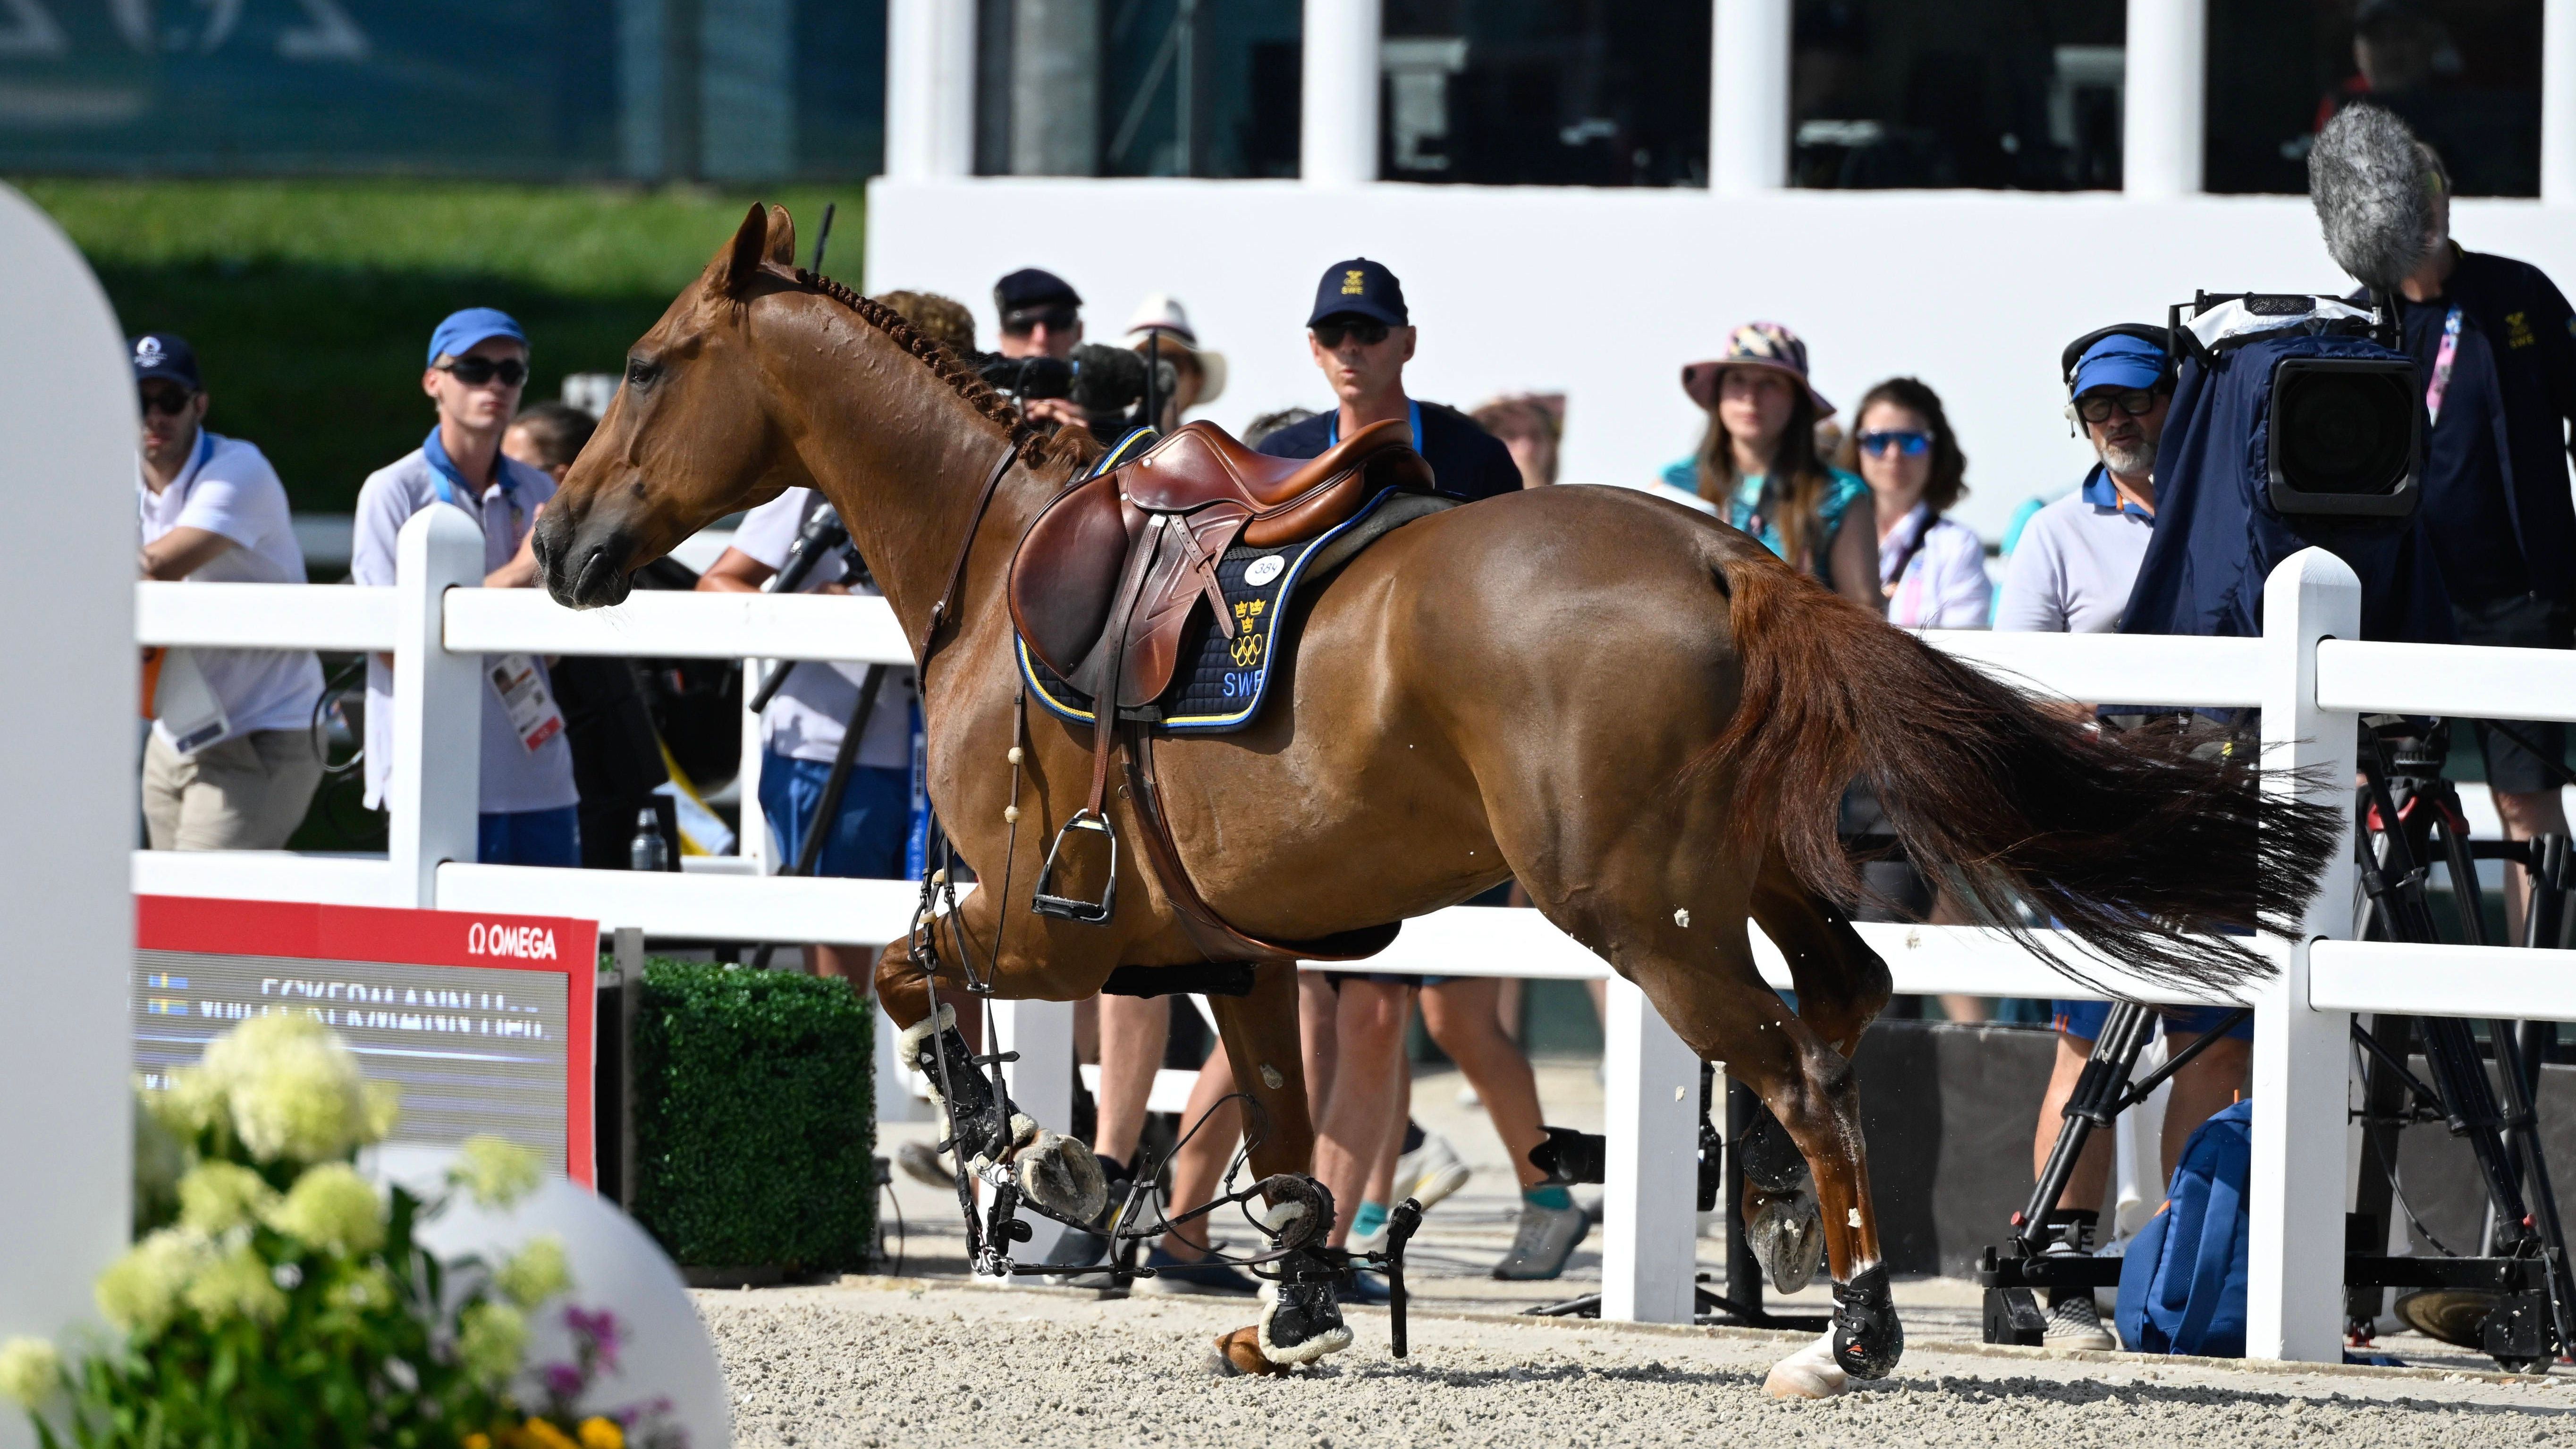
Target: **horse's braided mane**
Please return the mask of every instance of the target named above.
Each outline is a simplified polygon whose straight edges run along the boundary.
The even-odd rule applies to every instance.
[[[800,283],[842,304],[932,371],[977,412],[1012,436],[1025,438],[1021,461],[1030,467],[1060,461],[1082,461],[1078,432],[1041,436],[1029,433],[1022,415],[1002,393],[988,384],[943,344],[913,327],[899,312],[828,277],[798,267],[794,274]]]

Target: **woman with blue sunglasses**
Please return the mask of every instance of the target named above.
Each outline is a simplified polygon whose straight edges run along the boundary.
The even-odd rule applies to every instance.
[[[1869,390],[1855,414],[1856,424],[1843,446],[1842,466],[1858,473],[1873,493],[1879,540],[1880,579],[1890,622],[1909,628],[1983,628],[1988,626],[1991,596],[1982,542],[1973,530],[1944,516],[1964,493],[1964,459],[1937,395],[1917,379],[1900,376]]]

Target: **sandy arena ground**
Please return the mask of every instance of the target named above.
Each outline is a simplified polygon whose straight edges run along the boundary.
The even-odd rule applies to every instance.
[[[1500,1145],[1450,1073],[1426,1073],[1415,1086],[1415,1117],[1453,1139],[1477,1176],[1430,1216],[1409,1260],[1416,1295],[1410,1360],[1391,1358],[1383,1310],[1351,1310],[1355,1347],[1286,1380],[1217,1379],[1205,1371],[1212,1338],[1255,1318],[1249,1302],[975,1285],[964,1281],[954,1199],[904,1181],[906,1278],[845,1278],[838,1286],[702,1292],[697,1296],[735,1391],[736,1441],[744,1446],[1055,1445],[1608,1445],[1763,1444],[2234,1445],[2255,1442],[2424,1446],[2576,1443],[2576,1369],[2545,1379],[2504,1379],[2487,1360],[2410,1336],[2382,1343],[2417,1368],[2269,1370],[2191,1360],[1987,1348],[1977,1342],[1977,1292],[1971,1283],[1921,1278],[1896,1285],[1910,1348],[1896,1376],[1822,1404],[1781,1403],[1760,1393],[1767,1367],[1806,1340],[1748,1330],[1653,1328],[1517,1316],[1522,1309],[1598,1287],[1598,1239],[1586,1243],[1557,1283],[1499,1283],[1484,1274],[1508,1244],[1515,1201]],[[1541,1067],[1549,1121],[1597,1130],[1601,1097],[1590,1067]],[[1814,1288],[1773,1308],[1814,1314],[1830,1305]],[[1703,1239],[1703,1268],[1719,1267],[1720,1244]],[[889,1143],[927,1129],[890,1125]]]

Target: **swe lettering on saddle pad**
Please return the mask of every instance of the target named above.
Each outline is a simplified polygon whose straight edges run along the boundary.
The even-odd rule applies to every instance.
[[[1231,546],[1218,565],[1218,581],[1234,619],[1235,637],[1227,639],[1203,610],[1187,624],[1172,685],[1155,703],[1165,730],[1212,733],[1242,728],[1256,716],[1270,681],[1274,657],[1294,642],[1280,627],[1298,588],[1328,544],[1366,526],[1400,489],[1381,492],[1344,523],[1311,539],[1274,547]],[[1058,716],[1087,725],[1093,718],[1093,701],[1064,681],[1018,640],[1018,654],[1024,679],[1043,705]],[[1338,549],[1328,568],[1350,555]]]

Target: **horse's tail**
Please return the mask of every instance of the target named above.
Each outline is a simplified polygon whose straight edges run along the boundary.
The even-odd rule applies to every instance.
[[[2334,806],[2265,794],[2255,748],[2158,728],[2106,738],[1874,617],[1769,557],[1732,554],[1719,563],[1742,675],[1742,700],[1725,733],[1702,753],[1698,766],[1731,770],[1748,834],[1768,826],[1792,869],[1811,889],[1849,905],[1869,896],[1837,833],[1839,799],[1856,778],[1872,784],[1907,854],[1948,879],[1986,917],[2027,940],[2015,905],[2025,902],[2111,962],[2148,979],[2184,986],[2225,986],[2269,971],[2240,935],[2255,926],[2291,935],[2341,834]]]

